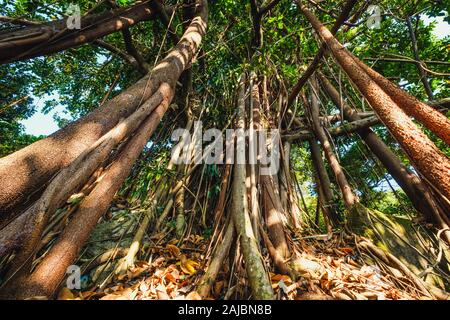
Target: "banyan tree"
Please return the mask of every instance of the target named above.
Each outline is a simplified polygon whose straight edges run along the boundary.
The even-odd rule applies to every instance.
[[[448,20],[445,1],[272,0],[82,1],[8,1],[0,9],[0,296],[5,299],[250,299],[450,299],[450,144]],[[46,127],[32,115],[52,113],[59,129],[47,135],[33,135],[25,123]]]

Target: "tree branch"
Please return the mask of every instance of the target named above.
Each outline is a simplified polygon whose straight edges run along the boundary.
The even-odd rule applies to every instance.
[[[325,53],[326,45],[322,43],[322,45],[315,57],[306,70],[300,78],[297,83],[293,88],[290,95],[289,95],[287,104],[286,109],[290,107],[299,93],[302,88],[308,79],[314,72]],[[343,8],[341,13],[335,22],[331,30],[332,34],[336,34],[341,25],[345,22],[349,15],[352,9],[358,0],[348,0]]]

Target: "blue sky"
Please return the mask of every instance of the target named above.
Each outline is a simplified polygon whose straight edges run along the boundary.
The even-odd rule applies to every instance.
[[[36,135],[48,135],[60,129],[54,120],[53,116],[56,114],[62,115],[64,114],[64,110],[63,106],[59,105],[53,108],[48,114],[43,114],[42,109],[46,100],[55,99],[57,100],[57,94],[53,94],[45,97],[41,99],[35,98],[36,108],[37,112],[31,117],[25,120],[21,121],[25,128],[25,132],[29,134]],[[433,32],[437,37],[441,39],[450,34],[450,25],[442,19],[443,17],[430,18],[424,15],[420,17],[427,25],[435,20],[436,24]]]

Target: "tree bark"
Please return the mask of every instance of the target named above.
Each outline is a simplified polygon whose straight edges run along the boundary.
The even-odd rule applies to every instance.
[[[245,138],[243,130],[245,129],[245,122],[244,118],[245,112],[245,102],[244,98],[245,92],[245,82],[244,77],[242,75],[239,93],[238,104],[238,118],[237,129],[243,131],[237,133],[236,146],[236,150],[233,181],[231,211],[233,220],[241,246],[247,274],[254,299],[262,300],[273,299],[273,291],[267,274],[265,270],[258,244],[255,239],[254,232],[248,211],[247,196],[245,180],[246,179],[245,148]]]
[[[323,43],[313,60],[309,65],[296,84],[292,89],[290,94],[288,98],[287,107],[288,108],[292,105],[295,99],[309,78],[314,72],[319,64],[325,53],[326,49],[326,45]],[[332,27],[331,32],[332,34],[336,34],[336,33],[344,22],[345,22],[354,6],[359,0],[348,0],[345,4],[339,16]]]
[[[369,148],[381,162],[403,190],[409,198],[416,209],[424,215],[430,221],[435,221],[436,209],[436,204],[432,197],[430,191],[415,174],[410,171],[378,136],[369,128],[365,128],[357,131],[359,135]],[[326,93],[329,95],[331,99],[338,108],[343,110],[344,117],[350,121],[356,121],[361,119],[357,112],[350,107],[341,97],[338,92],[323,74],[319,72],[318,76]]]
[[[379,82],[370,77],[365,71],[370,68],[361,68],[359,63],[355,64],[356,58],[346,50],[306,7],[302,5],[301,10],[311,23],[324,42],[326,42],[332,53],[342,68],[375,110],[380,119],[390,131],[403,148],[413,164],[420,173],[425,177],[448,199],[450,199],[450,161],[416,125],[412,121],[393,99],[397,100],[405,96],[410,97],[407,93],[389,96],[383,89],[390,90],[391,93],[400,90],[387,80],[383,84],[383,88],[378,85]],[[444,131],[450,131],[450,126],[445,127],[445,123],[439,123],[444,127]],[[419,114],[423,118],[428,119],[429,114],[422,115],[423,109]],[[441,132],[440,128],[435,127],[435,131]],[[401,104],[404,109],[406,104]],[[432,111],[436,111],[428,106]],[[407,100],[415,100],[411,98]]]
[[[4,226],[15,214],[29,206],[30,202],[39,196],[43,188],[56,172],[69,164],[85,150],[118,123],[121,118],[126,118],[152,95],[163,82],[167,82],[171,87],[175,87],[176,82],[183,70],[190,66],[191,60],[198,48],[206,29],[207,9],[199,11],[201,15],[192,22],[189,30],[182,39],[154,69],[151,73],[123,92],[82,118],[61,129],[48,137],[32,144],[0,160],[0,184],[2,188],[0,192],[0,227]]]

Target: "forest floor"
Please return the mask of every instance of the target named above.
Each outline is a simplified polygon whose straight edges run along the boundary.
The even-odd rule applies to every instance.
[[[116,203],[97,226],[86,246],[78,262],[82,271],[82,290],[70,290],[65,287],[59,292],[58,299],[100,300],[202,299],[195,290],[201,276],[206,268],[214,243],[198,234],[190,234],[181,242],[173,237],[172,227],[167,226],[161,231],[152,233],[150,228],[140,248],[135,266],[125,273],[119,274],[114,273],[115,268],[130,246],[142,212],[139,207],[131,209]],[[380,263],[359,250],[353,241],[345,240],[341,233],[330,235],[315,235],[310,231],[304,231],[302,235],[292,236],[291,243],[294,251],[291,259],[300,275],[295,281],[288,276],[279,274],[273,269],[268,271],[277,299],[290,300],[328,300],[339,299],[350,300],[354,299],[365,300],[369,299],[386,300],[411,299],[424,299],[408,278],[399,275],[395,277]],[[224,263],[212,288],[209,299],[225,299],[246,298],[250,296],[243,269],[235,268],[232,263]],[[269,253],[262,251],[267,265],[270,265]]]

